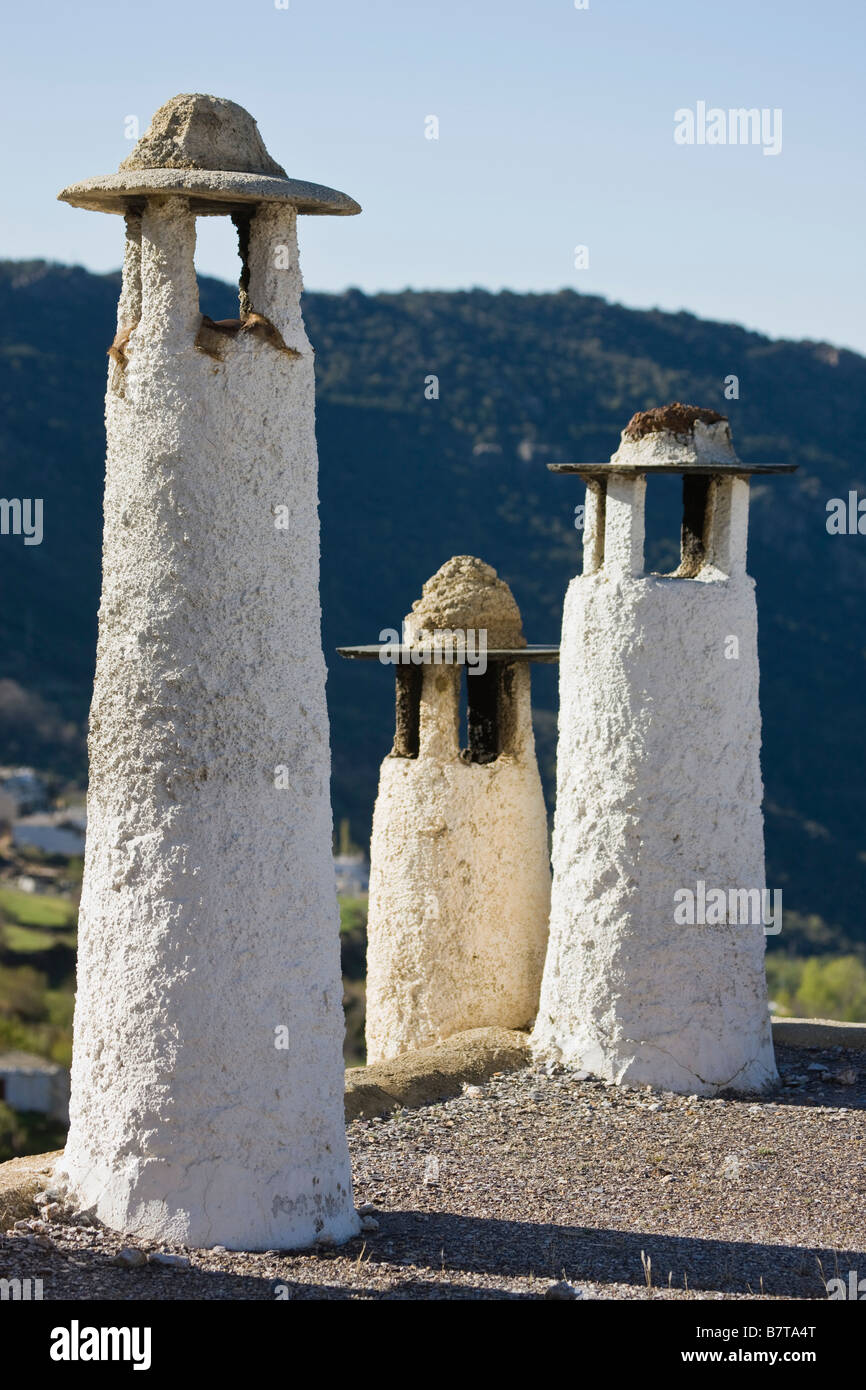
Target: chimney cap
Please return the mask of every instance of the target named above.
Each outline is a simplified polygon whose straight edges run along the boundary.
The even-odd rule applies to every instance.
[[[485,630],[487,646],[504,649],[521,648],[527,644],[523,634],[520,612],[508,585],[499,578],[495,569],[475,556],[462,555],[452,557],[423,585],[422,597],[414,602],[404,622],[412,644],[424,643],[423,634],[438,630]]]
[[[547,465],[550,471],[577,474],[589,478],[614,473],[636,474],[671,473],[744,476],[755,473],[789,473],[796,470],[797,465],[782,463],[747,463],[738,458],[734,449],[728,419],[715,410],[674,402],[668,405],[635,413],[622,433],[619,448],[606,463],[560,463]]]
[[[64,189],[57,198],[79,208],[123,214],[147,197],[177,195],[189,198],[193,212],[204,215],[226,214],[242,206],[266,202],[282,202],[294,205],[299,213],[318,215],[355,215],[361,207],[346,194],[324,186],[287,177],[285,170],[270,157],[252,116],[235,102],[203,94],[181,94],[168,101],[154,114],[150,126],[116,173],[86,179]]]
[[[356,659],[379,659],[386,663],[406,663],[423,652],[433,660],[438,651],[457,658],[455,665],[464,663],[465,646],[458,634],[483,632],[487,661],[557,661],[559,648],[554,646],[528,645],[523,634],[520,612],[508,585],[498,577],[496,570],[475,556],[452,556],[423,586],[422,597],[415,602],[404,623],[404,643],[337,648],[340,655]]]
[[[342,646],[335,649],[337,653],[344,658],[358,660],[375,660],[385,664],[411,664],[412,654],[421,651],[434,653],[437,648],[401,644],[378,643],[354,646]],[[501,662],[556,663],[559,659],[560,648],[558,644],[529,644],[518,648],[486,648],[485,655],[488,663]],[[452,664],[459,665],[466,664],[465,653],[456,648],[454,654],[456,659]]]

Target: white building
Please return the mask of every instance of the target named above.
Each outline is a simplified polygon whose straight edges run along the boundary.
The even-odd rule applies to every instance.
[[[361,896],[367,894],[369,887],[369,865],[363,854],[348,854],[342,853],[334,856],[337,891],[341,896]]]
[[[63,1122],[68,1121],[69,1089],[69,1072],[64,1068],[34,1054],[18,1051],[0,1053],[0,1101],[19,1111],[31,1111],[41,1113]]]
[[[13,845],[19,849],[37,849],[46,854],[80,858],[85,852],[86,815],[70,810],[62,810],[31,815],[15,821],[12,830]]]
[[[13,798],[18,815],[27,815],[47,810],[49,803],[47,788],[41,775],[30,767],[8,767],[0,769],[0,788]]]

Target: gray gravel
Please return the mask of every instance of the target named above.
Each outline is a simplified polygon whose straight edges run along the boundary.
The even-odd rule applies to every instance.
[[[778,1049],[783,1086],[767,1100],[686,1098],[610,1087],[563,1070],[529,1070],[497,1077],[452,1101],[349,1126],[357,1204],[364,1209],[365,1234],[345,1247],[295,1255],[186,1250],[132,1240],[58,1213],[0,1238],[1,1277],[42,1277],[45,1299],[303,1299],[700,1298],[825,1297],[824,1280],[853,1269],[866,1278],[866,1059],[862,1054]]]

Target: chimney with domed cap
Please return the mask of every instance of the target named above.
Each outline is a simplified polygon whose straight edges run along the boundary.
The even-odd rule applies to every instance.
[[[676,403],[634,414],[609,462],[551,465],[554,471],[578,474],[588,485],[582,574],[569,585],[564,608],[560,669],[560,706],[550,937],[534,1039],[536,1052],[592,1072],[609,1081],[709,1096],[725,1089],[759,1092],[776,1080],[764,970],[766,911],[758,682],[757,619],[753,581],[745,571],[750,475],[793,471],[789,464],[745,463],[735,455],[728,420],[714,410]],[[653,474],[682,476],[683,508],[680,563],[671,574],[647,574],[644,563],[644,497]]]
[[[117,173],[84,180],[59,195],[74,206],[122,214],[126,223],[126,249],[116,337],[109,351],[103,591],[90,734],[88,842],[81,904],[70,1133],[57,1176],[70,1200],[113,1229],[175,1244],[252,1250],[308,1246],[323,1238],[343,1242],[357,1231],[344,1124],[339,930],[331,841],[329,737],[321,640],[313,353],[301,319],[297,214],[351,214],[360,210],[344,193],[292,178],[269,156],[252,117],[233,102],[196,93],[168,101]],[[241,265],[237,317],[214,323],[200,313],[194,258],[196,218],[229,215],[237,227]]]
[[[393,749],[382,765],[372,833],[368,933],[366,1041],[368,1062],[388,1060],[408,1050],[436,1043],[458,1032],[483,1026],[527,1027],[535,1016],[546,941],[550,886],[547,822],[531,723],[530,662],[557,660],[557,648],[527,645],[514,595],[493,568],[473,556],[456,556],[426,582],[401,631],[383,630],[379,645],[338,649],[345,657],[376,659],[395,668],[397,683],[396,731]],[[465,744],[461,747],[461,705],[465,710]]]

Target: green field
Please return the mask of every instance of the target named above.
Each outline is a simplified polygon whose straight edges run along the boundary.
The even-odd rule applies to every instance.
[[[13,953],[28,954],[50,950],[54,945],[63,945],[75,950],[77,940],[76,933],[72,931],[58,932],[22,926],[12,923],[0,924],[0,946]]]
[[[0,891],[0,916],[21,927],[67,929],[76,925],[78,909],[66,898],[46,894],[30,893],[4,886]]]

